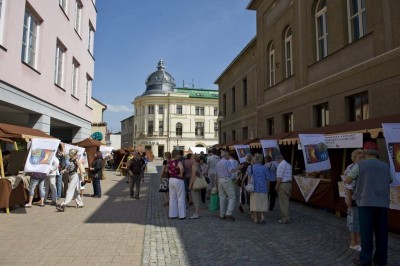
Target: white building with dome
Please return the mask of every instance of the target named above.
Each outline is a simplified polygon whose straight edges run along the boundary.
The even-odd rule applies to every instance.
[[[133,139],[133,144],[134,148],[139,150],[148,149],[152,151],[155,156],[162,157],[164,152],[171,152],[174,148],[188,152],[191,147],[208,147],[218,143],[218,90],[191,88],[177,88],[174,79],[165,69],[163,59],[158,62],[158,70],[150,74],[146,80],[146,91],[141,95],[136,97],[132,103],[135,108]]]

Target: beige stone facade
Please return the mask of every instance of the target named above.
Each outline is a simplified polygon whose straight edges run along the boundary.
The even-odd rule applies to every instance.
[[[400,35],[396,26],[400,25],[400,1],[391,0],[375,1],[319,0],[290,1],[252,0],[247,9],[256,11],[257,23],[257,36],[249,44],[216,80],[220,91],[220,104],[223,118],[221,122],[222,143],[279,134],[285,132],[301,130],[400,113]],[[247,85],[247,105],[243,105],[244,89]],[[246,126],[251,134],[244,134]]]
[[[91,106],[93,114],[92,117],[93,117],[91,130],[91,134],[96,133],[94,132],[99,132],[101,133],[103,138],[100,141],[105,144],[106,144],[106,138],[105,140],[106,135],[107,125],[103,120],[103,114],[106,109],[107,109],[107,105],[104,104],[94,98],[91,98]]]

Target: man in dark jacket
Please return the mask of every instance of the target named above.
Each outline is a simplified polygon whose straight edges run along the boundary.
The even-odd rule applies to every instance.
[[[129,165],[128,173],[129,177],[130,195],[131,198],[139,199],[140,187],[140,183],[144,165],[142,160],[139,156],[138,152],[133,152],[133,158],[130,160]],[[134,191],[134,187],[135,189],[135,194]]]

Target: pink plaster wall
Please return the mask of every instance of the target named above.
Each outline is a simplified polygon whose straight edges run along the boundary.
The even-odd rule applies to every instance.
[[[75,0],[67,0],[66,15],[61,8],[58,0],[5,0],[5,20],[3,40],[1,44],[7,51],[0,49],[0,79],[30,94],[89,121],[92,121],[92,110],[85,105],[86,73],[94,79],[94,60],[88,51],[88,41],[89,19],[95,30],[97,13],[91,0],[82,0],[81,29],[80,37],[74,29],[75,13]],[[39,36],[37,44],[37,58],[36,69],[40,74],[21,62],[21,57],[23,26],[25,3],[29,3],[43,20],[39,28]],[[63,90],[54,85],[55,57],[57,38],[66,46],[67,50],[64,57]],[[72,64],[73,56],[79,63],[78,99],[71,96],[72,90]],[[93,42],[96,46],[96,36]]]

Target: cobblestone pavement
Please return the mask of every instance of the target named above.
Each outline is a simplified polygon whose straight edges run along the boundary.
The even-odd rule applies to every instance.
[[[158,191],[158,175],[150,178],[143,257],[143,265],[352,265],[352,259],[359,257],[357,252],[349,249],[349,233],[346,228],[346,218],[338,218],[331,213],[316,209],[292,202],[290,206],[293,219],[293,223],[284,225],[276,223],[279,218],[279,206],[267,214],[266,225],[252,223],[248,214],[237,211],[233,215],[238,219],[234,222],[220,220],[217,212],[211,212],[204,209],[199,220],[187,220],[168,219],[168,208],[162,207],[162,195]],[[389,265],[400,265],[400,235],[390,234],[389,241]],[[193,208],[188,208],[187,218],[193,213]]]
[[[217,212],[203,211],[201,219],[195,220],[168,220],[168,209],[162,206],[162,195],[158,192],[159,168],[161,160],[149,164],[149,169],[142,187],[140,200],[129,199],[129,190],[125,178],[110,171],[106,171],[107,179],[102,182],[103,195],[101,199],[95,199],[87,196],[93,193],[91,184],[86,185],[83,209],[75,209],[75,203],[71,202],[65,213],[58,213],[54,207],[48,206],[42,208],[35,206],[29,209],[20,208],[12,210],[10,214],[0,213],[0,265],[175,265],[351,265],[352,259],[357,257],[358,253],[348,248],[349,234],[345,228],[345,218],[337,218],[333,214],[306,207],[300,204],[291,203],[291,209],[294,220],[292,224],[284,225],[278,224],[279,209],[268,213],[266,225],[253,224],[246,214],[235,212],[236,222],[221,221]],[[400,265],[400,235],[390,234],[389,249],[389,265]],[[192,214],[192,209],[188,208],[187,218]]]
[[[81,209],[75,208],[75,201],[71,202],[65,213],[58,213],[55,207],[47,205],[43,208],[36,206],[28,209],[22,208],[12,210],[10,214],[0,213],[0,265],[142,265],[143,242],[144,238],[149,174],[146,174],[146,180],[141,190],[141,200],[134,200],[129,197],[129,189],[125,177],[120,176],[113,171],[106,171],[106,180],[101,181],[103,195],[100,199],[88,197],[93,193],[92,184],[85,184],[84,201],[85,207]]]

